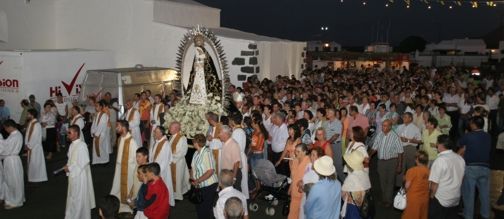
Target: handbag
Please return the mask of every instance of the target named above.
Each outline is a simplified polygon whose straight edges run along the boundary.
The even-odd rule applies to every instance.
[[[196,186],[191,186],[191,188],[189,196],[189,201],[194,204],[201,204],[203,201],[202,192],[200,188]]]
[[[399,190],[394,198],[394,202],[393,204],[394,208],[398,209],[399,210],[403,210],[405,209],[407,204],[406,199],[406,193],[404,187],[400,187],[402,188]]]

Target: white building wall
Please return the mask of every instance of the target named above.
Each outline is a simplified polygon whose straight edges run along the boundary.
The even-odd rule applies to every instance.
[[[117,67],[129,67],[139,64],[146,66],[175,67],[176,56],[180,42],[187,30],[186,28],[165,24],[167,17],[159,16],[160,10],[154,9],[158,4],[166,6],[164,2],[155,3],[155,0],[32,0],[30,4],[26,4],[21,0],[0,0],[0,9],[7,13],[8,25],[8,43],[0,43],[0,49],[57,49],[80,48],[94,50],[104,50],[112,52]],[[301,54],[307,43],[276,41],[272,42],[252,40],[244,40],[236,38],[220,37],[225,51],[230,69],[232,83],[240,85],[237,78],[243,66],[231,66],[233,59],[240,56],[242,51],[249,50],[249,44],[256,44],[259,50],[264,47],[259,44],[271,45],[270,47],[257,55],[258,61],[257,66],[261,66],[259,76],[261,78],[273,78],[277,75],[292,75],[299,76],[303,62]],[[156,19],[163,20],[163,23],[156,22],[155,13],[159,14]],[[204,9],[200,6],[195,6],[195,10]],[[192,17],[192,22],[197,22],[196,18]],[[219,9],[213,9],[209,13],[215,12]],[[246,65],[249,65],[247,56]],[[214,20],[212,25],[217,25]]]
[[[41,0],[31,1],[27,4],[25,0],[0,0],[0,14],[5,14],[0,17],[1,21],[0,22],[0,31],[3,39],[0,39],[0,49],[16,48],[17,49],[47,49],[55,47],[56,39],[55,23],[56,17],[54,14],[55,11],[53,5],[54,0]]]
[[[153,22],[153,1],[145,0],[108,0],[104,2],[103,0],[88,0],[84,1],[66,0],[57,4],[57,29],[58,33],[57,42],[57,48],[80,48],[110,50],[114,52],[117,65],[121,67],[133,66],[136,64],[142,64],[146,66],[174,67],[178,44],[172,42],[180,42],[187,29]]]

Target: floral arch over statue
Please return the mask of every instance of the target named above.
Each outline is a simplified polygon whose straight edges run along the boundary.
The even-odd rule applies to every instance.
[[[187,32],[182,39],[180,44],[176,62],[178,75],[182,86],[182,99],[165,113],[165,122],[164,126],[168,127],[170,123],[176,121],[182,123],[182,131],[188,138],[192,138],[195,134],[206,134],[208,127],[206,116],[206,112],[213,112],[219,115],[226,115],[225,109],[229,103],[229,98],[226,93],[229,85],[229,79],[227,61],[222,47],[219,41],[213,32],[204,27],[196,26]]]

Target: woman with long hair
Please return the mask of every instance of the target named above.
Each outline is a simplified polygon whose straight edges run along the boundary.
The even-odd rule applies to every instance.
[[[288,173],[285,175],[289,175],[287,170],[286,172],[286,167],[279,167],[283,162],[284,164],[284,159],[288,159],[289,161],[289,166],[291,165],[295,155],[294,153],[296,145],[300,144],[301,142],[301,134],[300,130],[298,126],[294,124],[295,125],[290,125],[288,126],[288,130],[289,138],[288,138],[284,149],[282,153],[280,158],[275,165],[275,166],[279,168],[280,172]]]
[[[252,116],[252,122],[251,126],[253,129],[250,146],[250,149],[248,153],[249,154],[251,167],[254,168],[257,161],[257,160],[261,159],[265,159],[265,140],[269,138],[269,134],[268,132],[263,124],[262,115],[258,113],[253,113]]]

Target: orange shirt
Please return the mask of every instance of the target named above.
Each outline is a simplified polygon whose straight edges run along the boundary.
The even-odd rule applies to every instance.
[[[308,155],[301,160],[301,162],[296,159],[295,158],[292,162],[291,169],[291,177],[292,181],[291,186],[291,195],[292,197],[301,198],[303,193],[299,193],[298,186],[297,186],[299,181],[303,179],[307,165],[310,163],[310,159]]]
[[[262,152],[264,148],[264,143],[265,139],[262,133],[259,130],[258,132],[254,131],[252,136],[251,147],[252,151],[255,152]]]
[[[326,141],[323,143],[319,142],[321,141],[316,141],[313,145],[312,143],[312,148],[319,147],[321,147],[323,150],[325,154],[326,155],[331,157],[333,156],[332,147],[331,149],[331,144],[327,141]]]
[[[409,169],[406,173],[405,180],[410,182],[410,186],[407,191],[407,207],[403,212],[402,219],[428,219],[428,212],[424,209],[428,209],[429,197],[429,180],[428,182],[429,174],[429,169],[424,166],[417,166]]]
[[[301,143],[300,138],[299,138],[294,141],[287,140],[287,143],[284,150],[288,151],[287,152],[287,157],[292,158],[296,157],[295,156],[294,152],[297,145]]]
[[[141,100],[139,104],[139,106],[140,120],[145,121],[149,121],[150,119],[150,113],[151,105],[150,101],[146,100]]]

